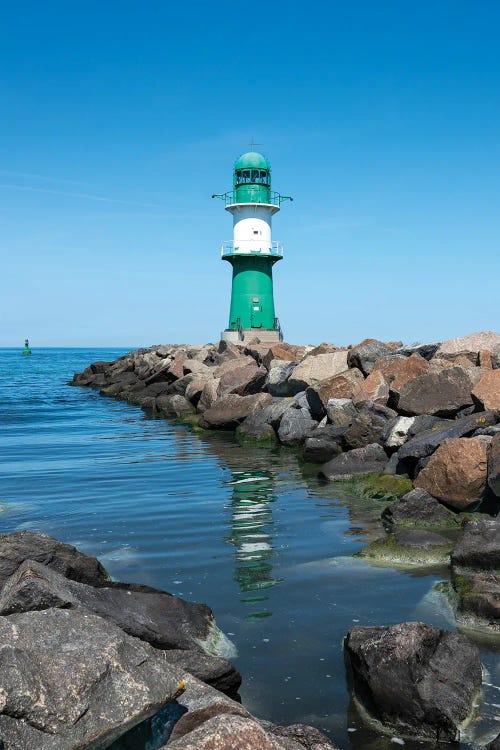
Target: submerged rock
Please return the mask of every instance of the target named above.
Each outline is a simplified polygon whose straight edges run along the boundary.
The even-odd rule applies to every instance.
[[[375,564],[405,568],[435,566],[448,566],[450,553],[453,547],[453,542],[440,534],[426,530],[402,529],[373,542],[359,552],[357,555]]]
[[[437,742],[454,742],[460,739],[461,728],[472,718],[474,702],[481,688],[482,675],[478,649],[463,636],[418,622],[409,622],[387,627],[355,627],[350,630],[345,641],[345,652],[355,700],[365,715],[386,732],[401,737],[430,740]]]

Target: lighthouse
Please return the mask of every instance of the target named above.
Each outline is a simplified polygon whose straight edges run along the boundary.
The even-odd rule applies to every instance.
[[[275,342],[283,339],[282,329],[275,312],[273,288],[273,265],[283,258],[283,244],[272,240],[271,232],[272,218],[280,209],[281,202],[293,199],[271,190],[271,168],[268,159],[260,153],[252,151],[241,155],[235,163],[233,174],[233,190],[211,196],[224,201],[226,210],[233,216],[233,240],[222,242],[221,257],[232,265],[232,286],[228,328],[222,334],[222,339],[238,343],[258,338],[261,342]]]

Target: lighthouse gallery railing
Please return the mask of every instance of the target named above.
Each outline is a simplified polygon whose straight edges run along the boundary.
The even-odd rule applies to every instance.
[[[274,241],[270,243],[261,243],[260,248],[257,244],[255,240],[242,240],[240,241],[224,241],[221,246],[221,257],[240,254],[245,255],[268,255],[282,258],[284,255],[284,246],[282,242]]]

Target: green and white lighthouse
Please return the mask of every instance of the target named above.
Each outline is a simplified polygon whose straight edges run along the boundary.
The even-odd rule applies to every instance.
[[[248,341],[257,337],[262,341],[271,342],[282,340],[282,331],[275,312],[272,271],[274,264],[283,258],[283,244],[272,240],[271,235],[272,216],[278,212],[283,201],[293,199],[271,190],[271,169],[269,161],[262,154],[252,151],[239,156],[234,166],[233,189],[227,193],[213,195],[224,201],[226,210],[233,216],[233,240],[222,244],[221,257],[232,265],[232,286],[229,322],[228,328],[222,333],[222,338],[229,341]]]

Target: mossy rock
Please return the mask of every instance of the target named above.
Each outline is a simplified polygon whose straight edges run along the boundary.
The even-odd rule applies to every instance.
[[[183,424],[187,424],[197,428],[200,419],[202,414],[196,413],[186,413],[178,418],[178,422]]]
[[[264,447],[277,445],[278,440],[277,436],[274,430],[270,425],[265,425],[270,428],[264,431],[264,430],[257,433],[253,433],[243,430],[241,424],[236,430],[236,436],[239,442],[245,444]]]
[[[376,473],[360,476],[356,476],[348,480],[336,482],[355,494],[364,498],[390,502],[398,499],[407,493],[413,488],[413,484],[411,480],[407,478],[395,475],[385,475]]]
[[[357,555],[376,565],[387,567],[406,568],[445,566],[449,564],[450,554],[453,547],[453,541],[433,532],[420,530],[404,530],[375,541],[360,551]]]

